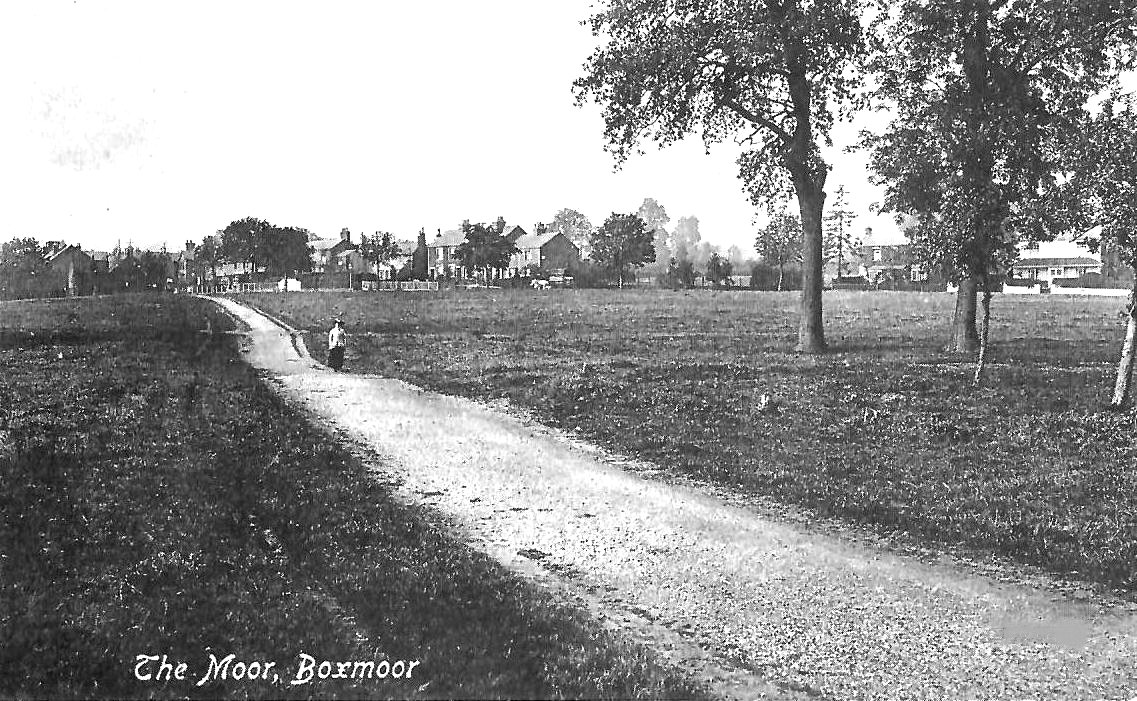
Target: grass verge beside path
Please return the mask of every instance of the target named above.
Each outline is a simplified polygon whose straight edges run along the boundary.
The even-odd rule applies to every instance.
[[[503,398],[600,445],[653,461],[666,469],[809,509],[818,515],[861,522],[914,545],[995,553],[1070,576],[1137,593],[1137,414],[1105,412],[1122,331],[1117,315],[1124,302],[1101,298],[1000,297],[994,303],[993,356],[984,388],[972,389],[970,359],[943,352],[954,300],[946,294],[888,293],[833,293],[826,296],[826,327],[833,353],[818,358],[795,355],[798,298],[793,293],[566,290],[547,292],[502,290],[464,293],[318,293],[249,295],[251,302],[322,339],[332,317],[344,317],[349,335],[348,370],[395,376],[431,389],[486,400]],[[776,401],[765,408],[758,399],[765,393]]]
[[[657,663],[649,652],[616,640],[577,610],[561,605],[431,525],[431,514],[398,505],[361,464],[281,402],[239,358],[233,336],[199,333],[208,317],[217,333],[233,326],[213,305],[192,298],[143,296],[0,304],[0,485],[0,696],[61,697],[636,697],[692,697],[701,692]],[[301,653],[332,661],[418,660],[409,680],[327,679],[294,686]],[[276,661],[280,682],[225,679],[202,684],[210,653],[243,661]],[[164,655],[187,663],[186,681],[139,681],[134,674],[137,655]]]

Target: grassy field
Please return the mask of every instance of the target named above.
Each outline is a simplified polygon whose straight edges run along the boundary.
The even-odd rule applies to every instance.
[[[206,302],[176,297],[125,297],[0,304],[0,522],[0,697],[326,697],[691,697],[700,691],[656,662],[649,652],[617,641],[580,612],[552,600],[482,556],[447,537],[432,514],[392,503],[387,488],[324,434],[311,427],[267,390],[239,357],[229,321]],[[303,653],[319,660],[373,662],[418,661],[407,679],[325,679],[295,685]],[[209,654],[247,662],[276,661],[279,680],[251,680],[252,665],[240,668],[245,678],[207,679]],[[187,664],[182,680],[140,680],[135,677],[137,655],[156,655]],[[208,317],[216,334],[201,334]],[[154,664],[138,671],[144,676],[160,669]]]
[[[664,469],[805,508],[812,514],[865,524],[899,544],[977,554],[996,553],[1078,579],[1099,582],[1133,593],[1137,585],[1137,414],[1105,411],[1123,328],[1118,316],[1124,301],[1098,298],[1000,297],[993,302],[993,356],[985,388],[972,389],[970,360],[945,352],[953,300],[948,294],[835,292],[826,296],[827,335],[834,352],[818,358],[795,355],[797,296],[791,293],[566,290],[552,292],[502,291],[438,294],[315,293],[249,296],[247,300],[311,332],[310,347],[319,352],[331,318],[342,315],[350,336],[347,369],[395,376],[444,392],[486,400],[505,399],[596,443],[656,462]],[[773,397],[773,407],[762,408],[761,395]]]

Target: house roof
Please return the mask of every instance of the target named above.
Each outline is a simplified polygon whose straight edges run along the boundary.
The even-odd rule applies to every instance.
[[[519,249],[539,249],[562,232],[557,231],[552,231],[542,234],[527,234],[518,238],[513,244]]]
[[[89,251],[88,254],[93,260],[104,261],[109,261],[110,257],[110,253],[103,251]]]
[[[435,237],[433,241],[428,242],[428,248],[433,248],[443,246],[457,246],[462,244],[466,238],[465,233],[459,229],[457,230],[449,230]]]
[[[1094,258],[1080,256],[1073,257],[1053,257],[1021,258],[1014,263],[1013,267],[1020,268],[1043,268],[1073,266],[1076,267],[1095,267],[1101,265],[1101,261]]]
[[[317,251],[326,251],[341,243],[344,239],[336,238],[334,239],[318,239],[310,241],[309,244]]]
[[[71,244],[63,247],[50,254],[46,259],[47,263],[70,251],[74,250],[87,255],[76,244]]]

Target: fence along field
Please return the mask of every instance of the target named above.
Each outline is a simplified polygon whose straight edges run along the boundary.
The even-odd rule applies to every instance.
[[[984,388],[972,387],[971,359],[946,352],[953,298],[944,294],[836,292],[826,297],[827,333],[835,352],[818,358],[794,354],[797,300],[793,293],[706,293],[568,290],[555,295],[530,291],[485,291],[432,295],[250,295],[247,300],[314,335],[309,347],[318,349],[332,317],[344,317],[349,335],[348,370],[398,377],[439,391],[488,400],[504,399],[596,443],[653,461],[666,470],[805,508],[814,515],[862,523],[900,543],[973,555],[994,554],[1133,593],[1137,588],[1137,444],[1137,414],[1105,411],[1116,366],[1122,300],[1095,298],[1007,297],[996,300],[991,364]]]

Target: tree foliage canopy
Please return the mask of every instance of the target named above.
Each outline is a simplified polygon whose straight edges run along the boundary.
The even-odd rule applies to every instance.
[[[1132,95],[1119,96],[1115,94],[1102,105],[1098,114],[1088,119],[1081,138],[1069,143],[1066,153],[1073,176],[1064,183],[1081,207],[1080,211],[1100,228],[1100,239],[1092,243],[1110,247],[1134,272],[1134,281],[1130,293],[1126,336],[1118,368],[1111,405],[1118,410],[1131,404],[1133,368],[1137,365],[1137,109]]]
[[[462,229],[466,239],[456,249],[455,254],[464,267],[476,270],[503,269],[507,267],[511,256],[518,250],[504,234],[504,220],[500,218],[497,224],[488,226],[483,223],[471,224],[468,220],[463,222]]]
[[[420,229],[416,243],[416,247],[412,259],[411,278],[417,280],[423,280],[427,279],[428,269],[428,247],[426,239],[425,229]]]
[[[586,248],[594,226],[585,215],[574,209],[564,208],[557,212],[547,230],[559,232],[563,234],[579,248]]]
[[[18,298],[42,296],[50,283],[44,279],[48,270],[43,248],[34,237],[19,237],[3,243],[0,247],[0,298]]]
[[[647,138],[664,146],[696,133],[707,145],[735,138],[747,148],[739,159],[741,181],[755,203],[767,204],[784,198],[792,188],[798,198],[804,238],[803,279],[798,349],[816,353],[825,349],[822,321],[821,234],[827,167],[818,144],[827,143],[838,109],[849,104],[860,81],[854,68],[864,49],[860,0],[721,0],[713,3],[684,0],[613,0],[590,20],[593,33],[605,42],[587,61],[584,75],[575,82],[578,103],[591,98],[602,105],[607,147],[621,163]]]
[[[3,243],[0,247],[0,267],[6,274],[17,272],[28,274],[46,269],[46,264],[43,249],[34,237],[18,237]]]
[[[247,217],[232,222],[218,233],[221,239],[220,248],[221,256],[227,261],[248,263],[255,269],[261,266],[272,275],[286,275],[311,270],[310,232],[305,229],[293,227],[278,227],[264,220]]]
[[[1070,142],[1067,148],[1067,156],[1072,177],[1065,183],[1081,206],[1082,215],[1086,221],[1099,227],[1099,238],[1090,245],[1106,244],[1116,251],[1122,262],[1137,269],[1137,109],[1132,95],[1114,95],[1103,104],[1098,114],[1087,119],[1081,138]]]
[[[755,250],[764,262],[780,269],[788,263],[801,261],[801,223],[797,216],[785,210],[772,215],[768,223],[759,229],[755,242]]]
[[[403,254],[401,248],[390,232],[377,233],[371,237],[363,236],[359,251],[364,260],[373,263],[378,267],[384,265]]]
[[[638,211],[638,215],[643,220],[648,231],[654,231],[658,229],[665,229],[670,220],[665,208],[653,198],[645,198]]]
[[[626,214],[612,213],[601,227],[594,232],[591,242],[593,260],[615,277],[621,286],[627,267],[640,266],[654,259],[655,253],[652,234],[645,227],[643,220],[636,213]]]
[[[752,0],[694,3],[681,0],[615,0],[590,20],[593,33],[608,40],[586,63],[584,76],[574,83],[579,102],[592,97],[604,107],[605,135],[609,150],[622,162],[647,138],[666,145],[698,133],[708,145],[736,137],[752,147],[740,161],[742,177],[749,191],[763,201],[787,191],[792,170],[822,182],[826,170],[814,138],[826,139],[834,120],[833,107],[846,101],[856,87],[855,77],[847,70],[861,49],[860,3],[850,0],[775,3]]]
[[[1056,185],[1061,173],[1061,144],[1075,137],[1087,101],[1107,85],[1121,65],[1129,63],[1136,3],[1130,0],[907,0],[882,13],[877,26],[882,47],[873,62],[881,97],[897,114],[883,135],[868,137],[878,181],[886,187],[885,209],[918,216],[917,249],[928,263],[947,263],[960,275],[982,277],[1002,258],[1013,256],[1019,240],[1049,239],[1076,224],[1070,205]]]

